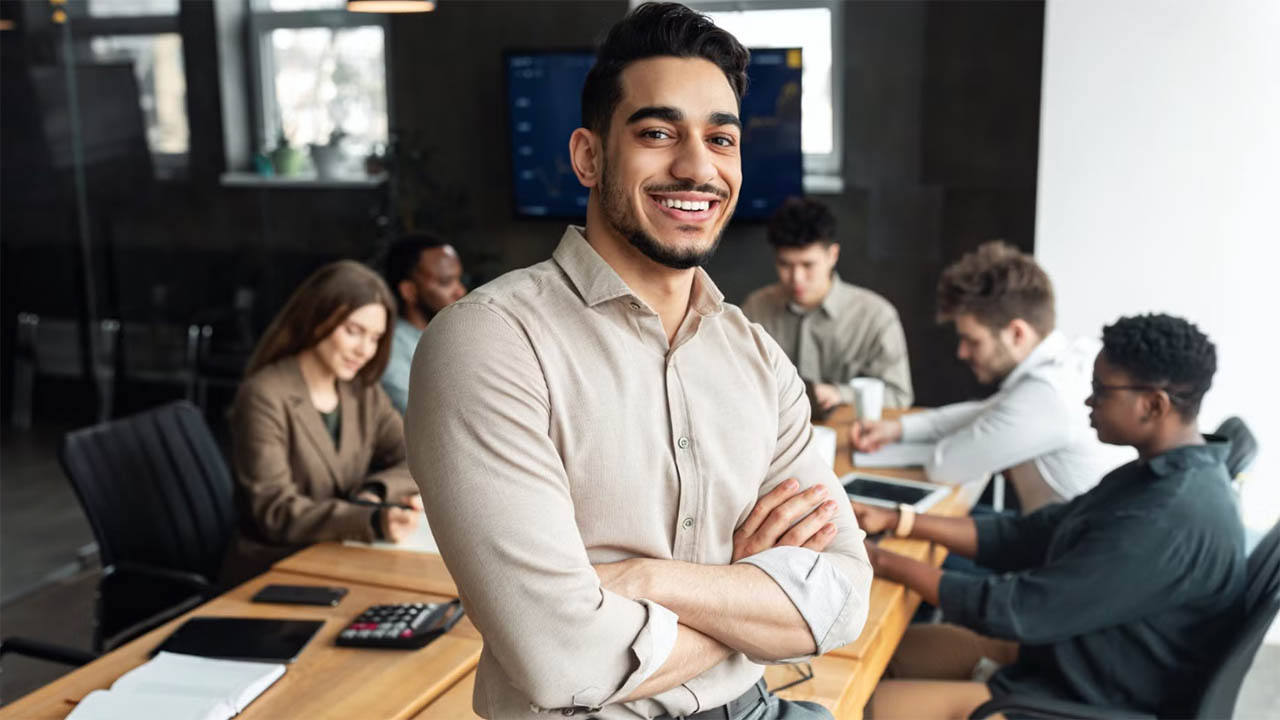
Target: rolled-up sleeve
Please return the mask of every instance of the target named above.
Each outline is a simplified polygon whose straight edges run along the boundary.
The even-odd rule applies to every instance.
[[[741,560],[759,568],[775,581],[799,611],[812,633],[817,655],[854,641],[860,633],[867,617],[872,572],[863,542],[865,534],[858,526],[845,492],[815,446],[809,406],[803,384],[794,367],[771,338],[764,336],[758,340],[763,343],[773,365],[778,389],[778,436],[775,453],[765,482],[760,489],[761,496],[789,478],[795,478],[803,489],[824,482],[831,498],[838,501],[831,522],[836,525],[837,535],[823,553],[795,547],[773,548]]]
[[[515,687],[539,708],[598,707],[620,701],[664,663],[674,646],[677,617],[657,603],[629,599],[603,589],[589,559],[577,526],[565,468],[549,434],[550,410],[546,382],[528,335],[497,308],[474,300],[453,305],[434,318],[415,356],[411,378],[412,392],[406,418],[409,465],[424,497],[429,522],[446,564],[490,653]]]

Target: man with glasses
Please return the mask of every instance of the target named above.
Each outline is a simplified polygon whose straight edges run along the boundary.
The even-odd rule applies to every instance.
[[[994,695],[1037,695],[1165,717],[1188,717],[1210,671],[1238,624],[1245,581],[1244,538],[1224,462],[1230,445],[1222,438],[1199,434],[1197,413],[1217,367],[1214,344],[1190,322],[1164,314],[1123,318],[1103,330],[1103,347],[1094,364],[1089,419],[1102,442],[1136,448],[1139,458],[1108,473],[1095,488],[1066,504],[1053,504],[1025,517],[991,515],[979,518],[910,517],[893,510],[854,506],[863,529],[934,541],[1001,574],[977,575],[945,571],[868,544],[876,575],[903,584],[942,609],[949,623],[909,628],[871,702],[872,718],[963,717]]]
[[[1002,471],[1014,490],[1022,511],[1029,513],[1048,504],[1068,500],[1092,488],[1107,470],[1132,457],[1132,452],[1105,447],[1091,432],[1081,402],[1087,396],[1089,365],[1097,352],[1096,340],[1071,341],[1055,328],[1054,294],[1050,279],[1032,257],[1000,241],[987,242],[946,269],[938,284],[938,321],[953,323],[958,337],[957,358],[967,363],[980,383],[1000,383],[997,391],[984,401],[962,402],[892,420],[856,422],[851,429],[851,444],[860,452],[872,452],[893,441],[936,443],[925,469],[931,481],[952,484]]]

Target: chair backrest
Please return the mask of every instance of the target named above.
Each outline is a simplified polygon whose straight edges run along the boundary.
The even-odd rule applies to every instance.
[[[1231,444],[1226,461],[1228,471],[1230,478],[1236,478],[1250,466],[1258,454],[1259,446],[1256,438],[1241,418],[1234,416],[1227,419],[1215,430],[1214,434],[1223,436],[1229,440]]]
[[[102,564],[135,563],[198,573],[210,581],[215,581],[235,522],[232,478],[201,412],[191,402],[179,401],[127,417],[69,433],[64,439],[60,455],[63,466],[81,502],[98,542]]]
[[[1247,581],[1244,600],[1244,622],[1228,646],[1222,661],[1212,674],[1195,712],[1195,718],[1225,718],[1234,716],[1234,709],[1244,678],[1251,666],[1258,650],[1280,610],[1280,522],[1266,534],[1250,555],[1247,564]]]
[[[62,376],[80,376],[82,372],[79,325],[75,320],[44,317],[29,313],[20,313],[18,317],[17,337],[16,342],[18,353],[32,359],[36,374]],[[97,355],[93,367],[99,377],[110,378],[113,372],[113,355],[119,332],[119,323],[113,319],[103,319],[98,322],[95,351]]]

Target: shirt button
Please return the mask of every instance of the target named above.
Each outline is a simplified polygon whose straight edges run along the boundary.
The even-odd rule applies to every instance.
[[[683,436],[678,439],[677,444],[680,449],[687,449],[690,443],[688,438]]]
[[[637,310],[637,311],[641,310],[641,307],[639,303],[632,301],[634,302],[630,302],[630,306],[633,310]]]
[[[686,517],[682,523],[683,527],[687,529],[692,527],[694,523],[693,519]]]

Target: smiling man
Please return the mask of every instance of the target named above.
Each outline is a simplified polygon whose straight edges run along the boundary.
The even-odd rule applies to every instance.
[[[604,720],[663,717],[827,718],[821,706],[783,701],[765,691],[760,663],[817,655],[856,639],[866,615],[871,573],[859,529],[833,473],[814,445],[804,385],[775,342],[728,304],[703,269],[732,214],[741,185],[739,100],[745,90],[748,53],[732,36],[680,4],[645,4],[611,28],[583,88],[583,125],[568,141],[574,171],[590,192],[585,228],[569,226],[551,259],[480,287],[435,317],[414,359],[407,435],[412,473],[430,500],[429,521],[465,607],[486,642],[477,672],[474,709],[486,718],[532,718],[581,712]]]

